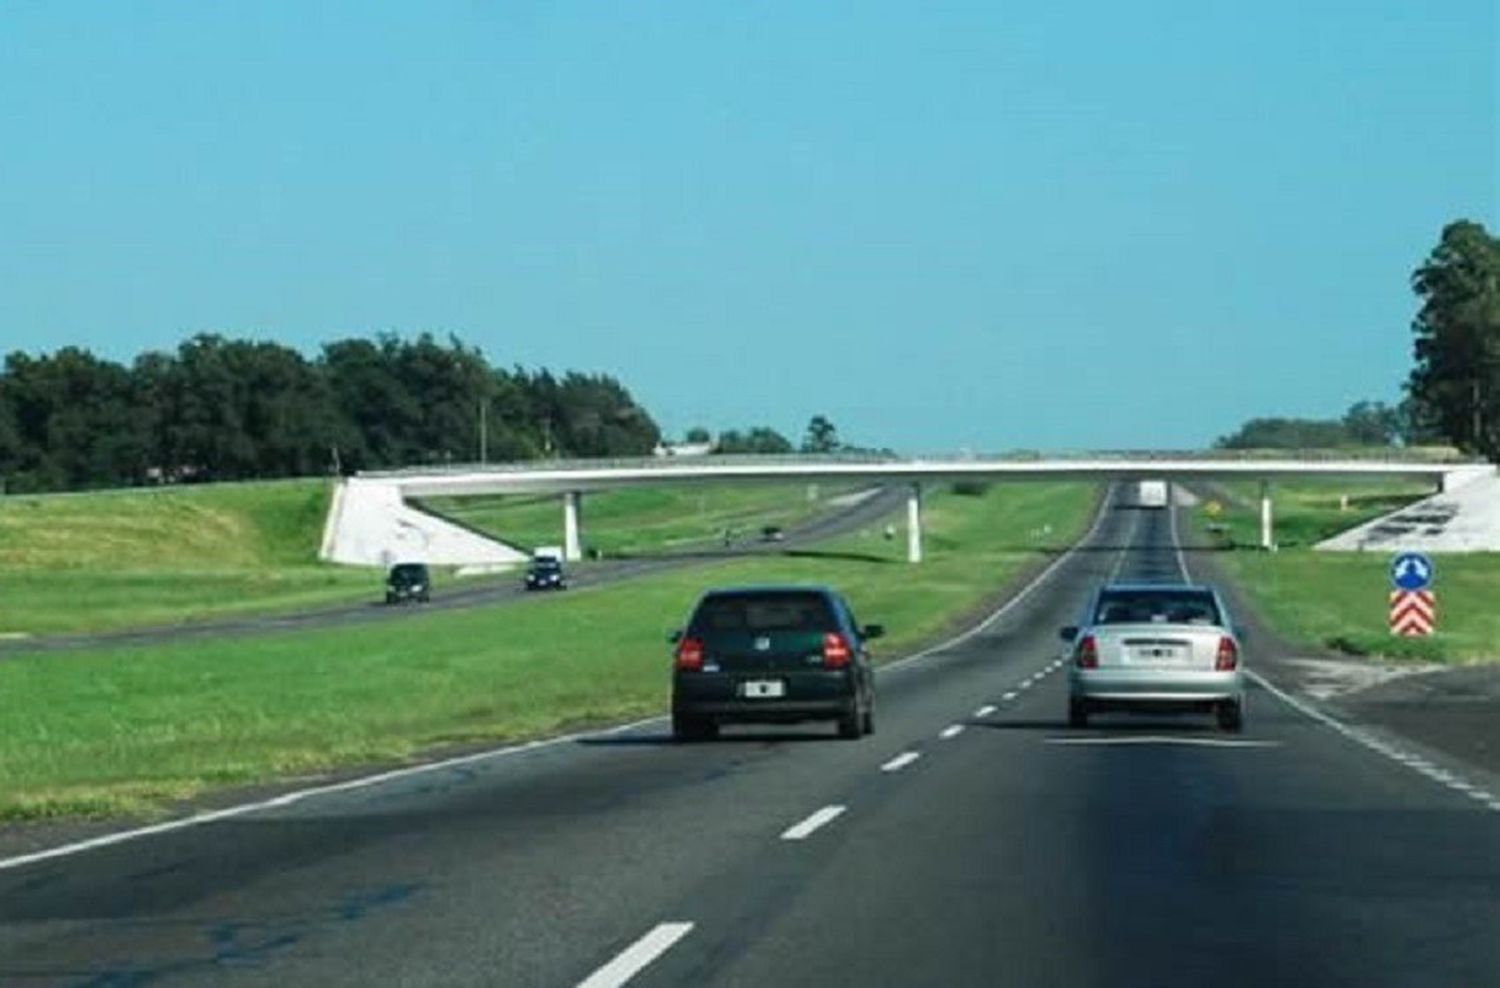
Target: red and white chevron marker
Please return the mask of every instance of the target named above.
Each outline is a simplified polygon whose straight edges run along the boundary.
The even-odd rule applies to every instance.
[[[1407,591],[1395,590],[1390,592],[1390,605],[1389,624],[1392,634],[1403,636],[1424,636],[1432,633],[1436,624],[1436,604],[1435,593],[1430,590]]]

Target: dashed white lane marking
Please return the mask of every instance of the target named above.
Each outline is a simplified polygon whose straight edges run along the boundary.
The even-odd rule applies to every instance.
[[[1002,695],[1002,701],[1010,701],[1015,699],[1019,694],[1015,691],[1010,691]]]
[[[1468,795],[1492,810],[1500,811],[1500,800],[1486,790],[1423,758],[1403,751],[1376,737],[1366,730],[1343,722],[1281,689],[1253,670],[1246,670],[1246,675],[1260,686],[1298,711],[1339,733],[1347,739],[1408,768],[1457,793]]]
[[[781,839],[792,841],[804,840],[816,831],[841,815],[846,811],[847,807],[842,805],[830,805],[819,809],[803,820],[789,828],[781,834]]]
[[[911,751],[907,751],[891,759],[880,766],[882,772],[893,772],[898,771],[920,758],[920,753]]]
[[[986,704],[977,709],[974,716],[977,718],[984,718],[989,716],[996,712],[997,708],[993,705]]]
[[[953,738],[964,731],[963,725],[955,724],[948,727],[941,731],[939,737],[945,740]]]
[[[1283,742],[1272,740],[1238,739],[1164,735],[1131,735],[1127,736],[1081,736],[1049,737],[1044,739],[1047,744],[1075,746],[1110,746],[1159,745],[1225,748],[1265,748],[1280,747]]]
[[[690,932],[695,926],[690,922],[666,922],[659,924],[579,984],[577,988],[618,988],[623,985]]]

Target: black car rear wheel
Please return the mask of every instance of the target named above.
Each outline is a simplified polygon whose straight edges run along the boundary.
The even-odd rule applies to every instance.
[[[687,742],[709,740],[717,737],[719,732],[718,724],[712,718],[674,713],[672,717],[672,730],[675,740]]]
[[[850,704],[849,710],[839,716],[837,723],[838,737],[847,740],[859,739],[863,733],[862,729],[864,721],[864,717],[856,700]]]
[[[865,735],[872,735],[875,731],[874,702],[872,698],[863,714],[862,730]]]

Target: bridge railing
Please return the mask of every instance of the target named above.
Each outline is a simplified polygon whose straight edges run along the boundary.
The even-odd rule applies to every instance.
[[[891,454],[710,454],[706,455],[528,460],[499,463],[443,463],[361,472],[357,475],[372,478],[420,475],[486,473],[531,473],[563,470],[656,469],[714,466],[816,466],[820,465],[945,464],[1018,463],[1043,461],[1200,462],[1294,462],[1323,463],[1339,461],[1445,466],[1483,465],[1483,461],[1462,456],[1456,450],[1438,447],[1418,447],[1395,450],[1382,447],[1358,447],[1341,449],[1289,450],[1126,450],[1050,452],[1035,450],[1023,450],[994,454],[950,454],[899,456]]]

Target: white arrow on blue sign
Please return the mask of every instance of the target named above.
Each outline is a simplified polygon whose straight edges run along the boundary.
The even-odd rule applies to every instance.
[[[1412,591],[1424,590],[1431,585],[1434,575],[1434,567],[1430,558],[1422,553],[1412,552],[1403,552],[1394,557],[1391,564],[1390,573],[1392,585],[1399,590]]]

